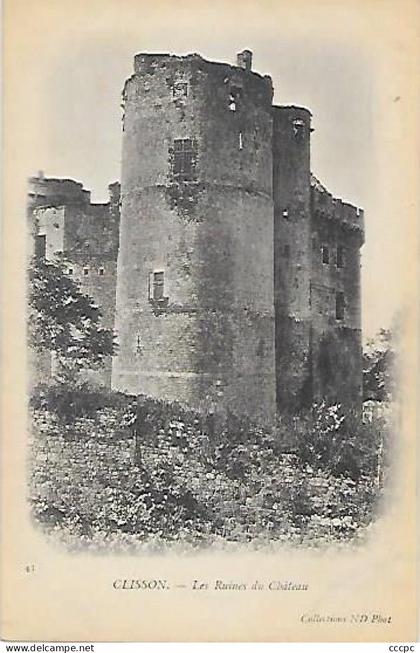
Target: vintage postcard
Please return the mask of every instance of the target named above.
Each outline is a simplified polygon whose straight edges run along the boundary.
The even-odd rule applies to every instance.
[[[4,123],[2,433],[2,638],[11,640],[96,641],[414,641],[417,637],[416,451],[419,167],[419,4],[414,0],[227,1],[67,0],[6,0],[4,10]]]

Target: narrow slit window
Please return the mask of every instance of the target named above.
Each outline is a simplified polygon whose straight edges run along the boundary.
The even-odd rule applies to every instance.
[[[136,341],[136,352],[137,354],[141,354],[142,352],[142,343],[140,334],[137,334]]]
[[[337,245],[336,260],[336,264],[337,268],[343,268],[345,263],[344,247],[340,245],[338,247]]]
[[[152,280],[153,285],[152,288],[152,294],[153,300],[158,301],[164,299],[164,272],[160,271],[161,272],[154,272]]]
[[[177,139],[174,141],[173,156],[173,173],[176,178],[183,180],[190,180],[193,176],[195,165],[195,160],[194,143],[192,139]]]
[[[342,320],[344,319],[345,307],[345,300],[344,293],[342,292],[337,292],[336,295],[336,319],[338,320]]]
[[[289,211],[287,208],[283,210],[282,215],[285,220],[288,220],[289,218]]]
[[[330,256],[329,247],[325,245],[323,245],[322,248],[322,260],[323,264],[329,264],[330,260]]]
[[[243,139],[242,132],[239,132],[239,150],[243,150]]]
[[[257,352],[256,350],[257,357],[261,358],[265,356],[265,342],[263,338],[260,338],[259,343],[258,341]]]

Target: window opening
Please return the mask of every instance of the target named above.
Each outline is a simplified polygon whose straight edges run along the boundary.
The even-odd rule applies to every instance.
[[[89,271],[89,269],[88,268],[84,268],[83,271],[83,275],[86,276],[88,275]]]
[[[258,358],[264,357],[265,355],[265,342],[263,338],[260,338],[258,344],[256,353]]]
[[[38,258],[45,258],[46,254],[46,235],[37,235],[35,241],[35,256]]]
[[[282,215],[284,219],[288,220],[289,218],[289,212],[287,208],[283,210]]]
[[[173,96],[174,98],[187,97],[188,93],[188,84],[185,82],[178,82],[174,84],[173,89]]]
[[[322,260],[323,264],[329,264],[330,260],[329,246],[323,245],[322,248]]]
[[[158,301],[164,298],[164,272],[153,272],[153,279],[152,294],[153,300]]]
[[[193,174],[195,164],[194,155],[194,142],[190,139],[176,139],[174,142],[173,171],[174,176],[184,180],[190,180]]]
[[[337,246],[336,259],[336,264],[337,268],[341,268],[344,267],[344,247],[340,245]]]
[[[99,275],[102,276],[104,275],[104,268],[102,267],[100,268],[99,269]]]
[[[243,150],[243,141],[242,132],[239,132],[239,150]]]
[[[141,354],[142,352],[142,344],[140,334],[137,334],[136,341],[136,352],[137,354]]]
[[[302,141],[304,137],[305,133],[305,124],[303,120],[299,119],[294,119],[292,125],[293,123],[293,130],[295,138],[298,141]]]
[[[344,293],[342,292],[337,292],[336,295],[336,319],[339,320],[344,320],[345,302]]]
[[[241,89],[238,87],[231,87],[229,95],[228,107],[230,111],[235,112],[237,111],[239,105],[239,101],[241,96]]]

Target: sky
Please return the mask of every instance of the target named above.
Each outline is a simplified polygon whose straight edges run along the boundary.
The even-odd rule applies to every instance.
[[[246,48],[253,50],[253,70],[272,76],[276,104],[296,104],[309,108],[313,115],[311,158],[312,171],[333,194],[365,209],[366,241],[362,254],[363,324],[365,336],[373,335],[380,327],[388,327],[403,301],[401,283],[392,267],[404,265],[404,241],[401,236],[401,216],[395,214],[401,205],[389,185],[399,166],[392,153],[402,135],[397,113],[403,105],[404,46],[387,41],[387,13],[374,15],[382,29],[380,42],[372,38],[373,20],[361,3],[299,0],[294,2],[203,0],[170,2],[159,0],[153,4],[138,0],[92,0],[88,3],[44,0],[31,4],[33,16],[23,0],[15,0],[13,20],[20,28],[15,41],[18,57],[14,61],[22,80],[16,89],[32,119],[16,140],[16,147],[24,147],[27,176],[43,169],[46,176],[69,177],[79,180],[90,190],[94,201],[106,201],[108,184],[120,178],[121,142],[121,92],[124,81],[132,72],[134,54],[140,52],[199,53],[206,59],[235,63],[236,53]],[[401,49],[402,54],[395,57],[382,56],[384,47]],[[384,0],[379,6],[385,8],[390,4]],[[390,171],[388,161],[396,161]]]

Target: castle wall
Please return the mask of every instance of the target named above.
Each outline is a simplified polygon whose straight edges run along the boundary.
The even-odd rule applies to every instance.
[[[337,401],[343,404],[357,406],[361,401],[362,376],[361,309],[360,284],[360,248],[363,242],[363,214],[355,208],[331,197],[331,194],[312,188],[312,268],[311,287],[313,388],[315,400]]]
[[[311,276],[310,205],[310,112],[304,108],[292,107],[273,107],[273,146],[274,245],[274,275],[276,330],[275,334],[276,360],[277,404],[279,410],[295,410],[311,401],[310,326],[310,280]]]
[[[38,236],[45,236],[45,257],[48,261],[59,257],[66,262],[66,273],[80,285],[82,291],[89,295],[100,308],[103,317],[102,325],[113,330],[115,315],[116,265],[118,246],[119,221],[118,192],[113,186],[110,204],[90,204],[80,200],[89,196],[88,192],[83,190],[81,185],[66,179],[61,186],[61,180],[50,180],[43,177],[38,185],[32,178],[31,183],[32,192],[36,187],[44,193],[42,201],[38,198],[34,205],[34,194],[32,193],[32,220],[36,224],[32,236],[34,245]],[[34,355],[33,367],[35,380],[47,380],[54,371],[54,363],[49,352]],[[112,357],[108,357],[103,366],[97,370],[84,370],[81,375],[85,379],[97,384],[110,386],[111,378]],[[67,200],[67,205],[58,206],[58,201]],[[53,193],[58,189],[60,193],[58,198]],[[68,192],[63,198],[63,187]]]
[[[36,229],[35,238],[38,236],[45,236],[46,240],[45,245],[45,258],[52,261],[57,253],[62,253],[64,249],[64,243],[65,217],[66,209],[63,205],[58,207],[46,207],[35,209],[33,214],[36,222]]]
[[[32,208],[39,206],[56,206],[72,204],[90,204],[90,192],[83,188],[82,184],[71,179],[64,179],[45,177],[41,171],[38,176],[30,177],[29,182],[28,204]]]
[[[133,393],[144,393],[190,404],[204,410],[211,410],[216,403],[237,412],[263,418],[273,414],[275,406],[273,280],[273,209],[271,191],[271,83],[258,75],[222,64],[211,64],[196,56],[184,58],[164,56],[137,55],[135,62],[135,75],[126,83],[122,170],[122,208],[117,290],[117,332],[120,352],[114,361],[113,387]],[[192,165],[188,179],[176,173],[177,139],[189,139],[192,144]],[[164,296],[156,302],[150,294],[155,272],[164,274]]]

